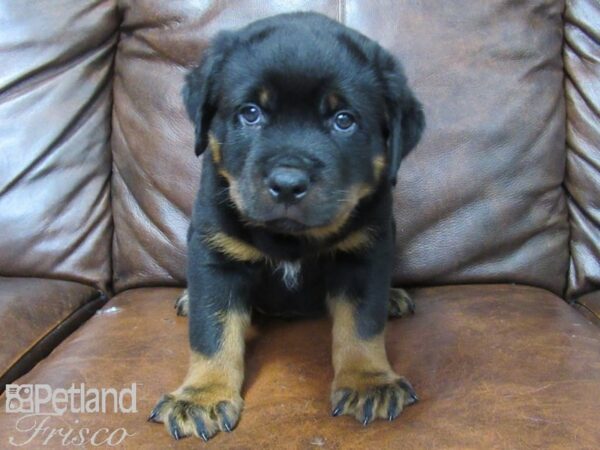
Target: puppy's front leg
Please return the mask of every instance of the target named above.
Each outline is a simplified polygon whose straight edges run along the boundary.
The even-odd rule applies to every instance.
[[[181,386],[173,392],[162,397],[151,413],[149,421],[164,422],[169,433],[176,439],[193,434],[207,441],[219,431],[230,431],[237,425],[243,405],[241,390],[244,373],[244,335],[250,320],[247,299],[248,291],[244,276],[231,265],[201,264],[194,267],[190,263],[189,290],[189,305],[191,360],[188,372]]]
[[[360,301],[342,296],[329,298],[328,304],[333,320],[333,354],[334,378],[331,397],[333,415],[352,415],[365,425],[377,418],[392,420],[398,416],[404,407],[413,404],[419,399],[408,381],[394,372],[390,365],[386,354],[383,327],[378,331],[370,333],[360,332],[372,326],[366,322],[374,321],[373,316],[369,317],[369,311],[361,307]]]

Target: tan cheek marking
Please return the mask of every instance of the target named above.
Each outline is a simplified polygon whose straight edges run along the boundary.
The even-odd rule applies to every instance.
[[[231,174],[226,170],[222,168],[219,168],[218,171],[219,174],[227,180],[230,184],[233,182],[235,182],[235,180]]]
[[[237,238],[228,235],[222,232],[217,232],[205,237],[204,240],[210,247],[236,261],[243,262],[257,262],[264,261],[268,262],[271,260],[268,257],[255,247]]]
[[[375,178],[375,183],[378,183],[380,179],[386,165],[385,157],[382,155],[377,155],[372,161],[374,180]]]
[[[212,157],[213,160],[216,165],[220,164],[222,160],[221,149],[221,145],[216,138],[213,133],[209,133],[209,147]]]
[[[354,209],[363,198],[369,195],[373,192],[374,188],[366,183],[362,183],[353,186],[349,189],[349,193],[344,202],[345,205],[335,219],[330,224],[320,227],[312,228],[301,233],[300,234],[306,237],[317,239],[325,238],[334,234],[340,231],[349,219]]]
[[[229,178],[229,195],[238,210],[242,211],[244,208],[242,198],[239,189],[238,183],[233,178]]]
[[[231,174],[227,170],[220,166],[222,159],[221,145],[213,134],[209,132],[209,148],[214,162],[218,167],[218,173],[227,180],[230,186],[229,190],[229,194],[232,200],[238,209],[242,209],[243,205],[237,182]]]
[[[334,234],[338,232],[343,226],[347,221],[350,216],[351,212],[353,208],[346,208],[329,224],[321,227],[317,227],[309,229],[301,233],[304,236],[316,239],[321,239]]]
[[[228,182],[229,186],[228,192],[231,199],[239,211],[244,210],[244,207],[241,195],[239,191],[239,186],[236,179],[226,170],[221,167],[218,170],[219,175],[225,178]]]
[[[348,299],[341,297],[330,297],[327,301],[328,307],[333,320],[332,335],[333,339],[332,356],[335,376],[334,387],[350,387],[360,390],[372,385],[374,381],[381,382],[390,382],[397,378],[390,366],[385,349],[384,332],[366,340],[359,338],[356,330],[355,315],[355,309]]]
[[[372,245],[373,241],[373,233],[371,229],[366,228],[354,232],[350,234],[345,238],[333,246],[332,251],[340,251],[349,253],[353,252],[360,251]]]
[[[374,192],[374,187],[366,183],[362,183],[351,188],[351,192],[356,205],[361,200],[369,195]]]

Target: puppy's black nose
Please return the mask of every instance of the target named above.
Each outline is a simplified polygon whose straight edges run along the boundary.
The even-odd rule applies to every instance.
[[[303,171],[295,168],[283,167],[277,167],[269,175],[267,179],[267,187],[271,196],[276,202],[293,204],[299,202],[307,193],[309,185],[309,176]]]

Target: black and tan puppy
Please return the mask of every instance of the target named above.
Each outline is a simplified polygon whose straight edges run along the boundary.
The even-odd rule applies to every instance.
[[[165,423],[172,436],[178,438],[193,434],[208,440],[218,431],[229,431],[237,425],[242,407],[244,336],[252,310],[281,315],[305,315],[328,311],[333,319],[333,363],[335,375],[331,397],[333,415],[350,414],[365,424],[376,418],[393,419],[417,398],[410,384],[391,369],[384,347],[384,329],[389,307],[394,235],[391,190],[402,158],[417,144],[424,126],[424,113],[408,87],[400,65],[375,42],[336,22],[315,13],[294,13],[259,20],[238,31],[220,33],[206,52],[200,65],[187,76],[184,97],[187,110],[194,123],[198,156],[208,149],[203,161],[202,176],[188,238],[188,305],[185,297],[178,307],[189,310],[191,365],[182,386],[159,401],[149,419]],[[412,307],[409,300],[399,290],[391,297],[397,314]]]

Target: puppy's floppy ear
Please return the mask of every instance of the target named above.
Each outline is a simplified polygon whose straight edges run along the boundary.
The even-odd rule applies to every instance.
[[[208,145],[208,134],[212,120],[217,110],[220,87],[220,74],[227,54],[233,40],[233,32],[221,32],[215,38],[205,52],[199,65],[193,69],[186,75],[184,87],[182,93],[187,112],[195,127],[195,152],[197,156],[201,155]]]
[[[397,174],[401,161],[416,145],[419,141],[425,126],[425,117],[420,103],[409,88],[401,66],[388,52],[379,47],[377,57],[377,65],[383,82],[386,107],[388,140],[388,166],[390,183],[395,186]]]

